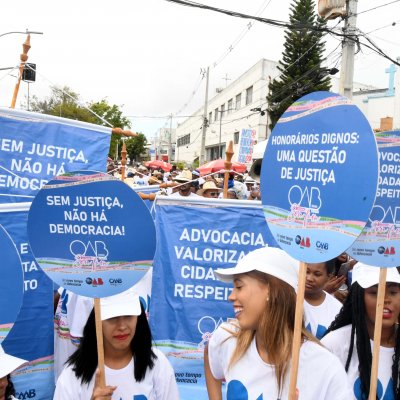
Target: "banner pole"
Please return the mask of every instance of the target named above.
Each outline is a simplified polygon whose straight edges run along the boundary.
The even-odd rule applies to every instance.
[[[295,318],[294,331],[292,347],[291,371],[290,376],[289,396],[289,400],[296,400],[296,390],[300,349],[302,336],[303,312],[304,304],[305,284],[306,280],[307,264],[303,262],[300,262],[299,277],[297,297],[296,305]]]
[[[226,151],[225,170],[224,177],[223,194],[223,198],[226,199],[228,198],[227,191],[228,193],[228,183],[229,179],[230,171],[232,164],[231,160],[234,153],[233,150],[233,143],[231,140]]]
[[[383,312],[386,286],[387,268],[380,268],[379,282],[378,289],[376,309],[375,325],[374,330],[374,341],[372,362],[371,369],[371,375],[369,395],[369,400],[376,400],[378,372],[379,358],[382,328]]]
[[[104,364],[104,351],[103,340],[102,323],[101,319],[100,298],[94,298],[95,321],[96,329],[97,348],[98,356],[98,368],[100,372],[100,387],[102,388],[106,387],[105,373]]]

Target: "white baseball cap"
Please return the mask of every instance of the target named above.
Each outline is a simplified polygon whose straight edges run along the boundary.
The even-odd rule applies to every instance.
[[[380,268],[372,266],[367,265],[360,262],[357,262],[353,268],[352,273],[352,285],[356,282],[363,288],[365,289],[373,286],[379,284]],[[386,282],[396,283],[400,283],[400,275],[395,267],[391,268],[387,268],[387,275]]]
[[[285,252],[279,248],[269,247],[263,247],[249,253],[240,260],[234,268],[218,269],[214,271],[215,274],[218,279],[224,282],[231,282],[235,275],[249,272],[255,270],[271,275],[287,283],[296,290],[298,285],[298,278],[299,262],[291,257]]]
[[[130,288],[128,290],[113,296],[101,298],[100,300],[101,310],[101,320],[103,321],[114,317],[123,316],[137,316],[141,314],[141,309],[139,295],[134,291]]]
[[[0,346],[0,378],[2,378],[6,376],[15,370],[23,364],[27,362],[27,360],[22,359],[6,354],[3,349],[1,345]]]

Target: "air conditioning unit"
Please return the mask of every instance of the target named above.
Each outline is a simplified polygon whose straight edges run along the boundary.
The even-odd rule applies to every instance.
[[[346,0],[319,0],[318,3],[318,12],[320,16],[328,20],[333,19],[346,15]]]

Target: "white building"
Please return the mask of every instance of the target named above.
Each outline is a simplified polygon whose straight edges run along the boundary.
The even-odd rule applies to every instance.
[[[255,108],[266,109],[269,78],[278,75],[277,62],[261,59],[259,62],[225,88],[220,90],[217,94],[208,101],[208,125],[206,135],[206,161],[224,157],[227,144],[232,140],[234,144],[234,153],[233,160],[237,160],[238,154],[238,146],[240,135],[243,129],[251,129],[255,131],[255,140],[260,141],[266,139],[267,135],[268,116],[251,110]],[[192,163],[200,154],[203,119],[203,106],[189,118],[179,125],[176,130],[176,160]]]
[[[157,135],[151,139],[150,154],[151,161],[158,159],[169,162],[175,161],[176,133],[176,129],[165,128],[161,128],[157,131]],[[169,149],[171,145],[171,157],[169,157]]]
[[[250,129],[254,131],[256,142],[264,140],[269,136],[268,126],[269,122],[267,112],[263,115],[258,111],[251,111],[258,108],[264,111],[267,107],[266,97],[268,92],[269,79],[278,75],[277,62],[261,58],[259,62],[224,89],[220,89],[218,93],[208,101],[208,125],[206,133],[206,161],[225,157],[226,145],[232,140],[234,144],[234,153],[233,160],[238,160],[239,141],[242,130]],[[396,92],[396,87],[400,88],[400,72],[396,72],[396,66],[392,65],[381,73],[389,73],[389,83],[388,88],[380,89],[374,86],[353,82],[353,101],[362,111],[370,123],[372,128],[381,130],[400,129],[400,89]],[[182,161],[192,164],[200,155],[203,118],[203,107],[195,112],[192,116],[179,125],[176,130],[176,161]],[[337,93],[339,89],[339,78],[335,76],[331,80],[332,87],[331,91]],[[389,125],[392,120],[394,125]]]
[[[388,86],[387,88],[368,90],[354,90],[353,95],[353,101],[361,110],[367,118],[370,123],[372,128],[376,130],[387,130],[400,129],[400,72],[398,67],[396,68],[394,64],[391,64],[384,72],[389,74],[388,79]],[[396,59],[400,62],[400,57]]]

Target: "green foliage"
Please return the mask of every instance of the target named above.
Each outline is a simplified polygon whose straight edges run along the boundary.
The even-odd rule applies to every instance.
[[[67,86],[61,87],[51,86],[51,95],[43,100],[39,100],[36,96],[33,96],[30,106],[31,110],[36,112],[68,118],[109,127],[118,127],[124,129],[131,127],[131,121],[122,115],[119,105],[109,105],[105,98],[97,102],[91,102],[85,105],[81,105],[79,95]],[[110,157],[114,158],[118,141],[121,141],[121,137],[112,133],[109,152]],[[121,147],[119,147],[119,155]]]
[[[285,31],[285,35],[284,52],[277,68],[281,73],[280,77],[270,82],[269,87],[269,93],[267,97],[268,103],[268,111],[270,118],[270,128],[272,129],[280,117],[289,106],[297,99],[311,92],[323,90],[330,90],[330,78],[328,74],[327,69],[322,67],[323,55],[325,48],[325,43],[322,39],[324,34],[322,32],[310,29],[310,25],[322,29],[326,24],[324,20],[318,17],[315,11],[316,8],[314,0],[293,0],[290,8],[291,14],[289,18],[292,28]]]
[[[138,133],[138,135],[125,140],[127,155],[129,156],[131,166],[134,161],[140,161],[139,158],[141,154],[145,152],[145,147],[147,143],[147,141],[146,136],[142,133]]]

